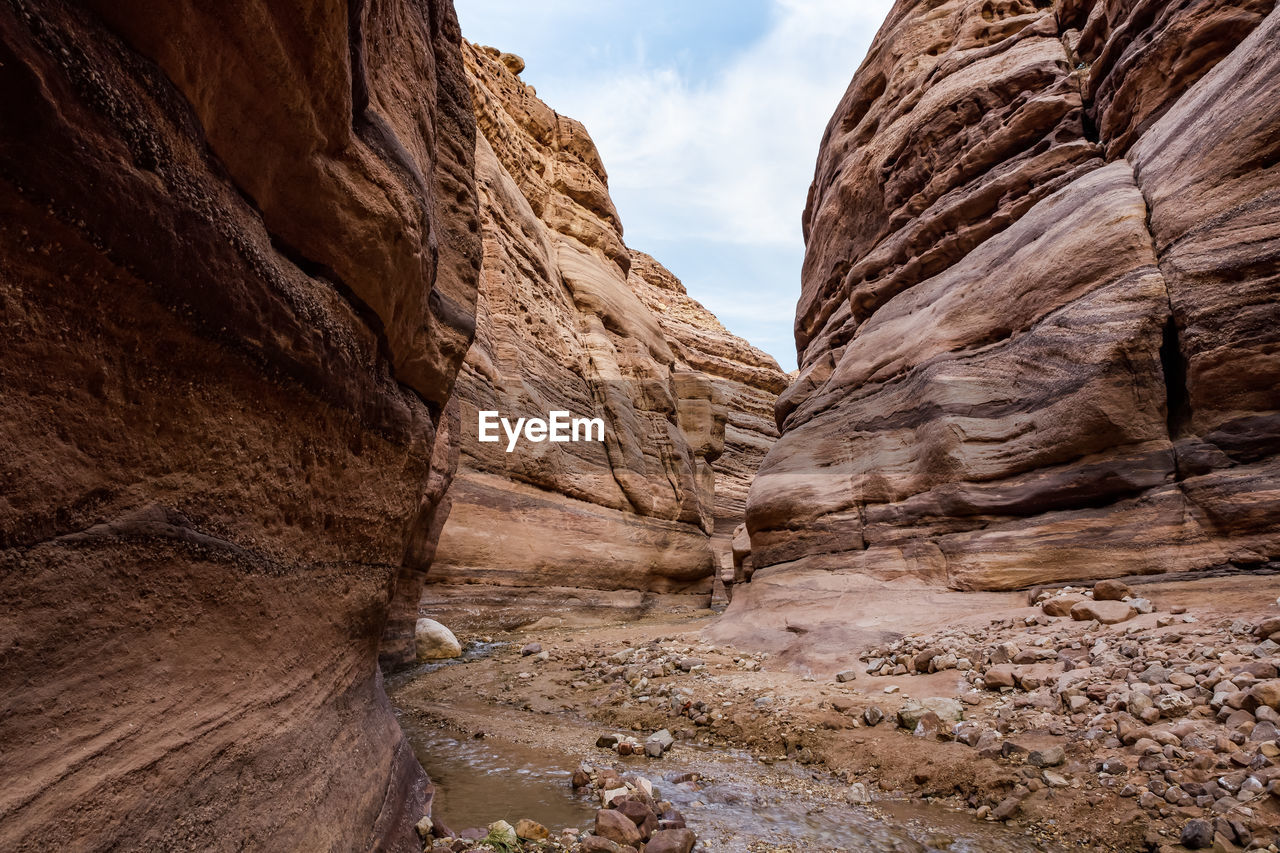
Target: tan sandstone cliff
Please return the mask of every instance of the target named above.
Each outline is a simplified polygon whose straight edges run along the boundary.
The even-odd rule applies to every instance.
[[[470,46],[465,49],[478,126],[476,158],[484,248],[476,337],[460,376],[462,462],[422,610],[454,624],[531,621],[563,610],[639,613],[657,604],[705,606],[718,559],[710,534],[741,519],[747,484],[773,435],[767,414],[783,384],[774,360],[731,335],[656,260],[627,249],[599,154],[582,124],[553,112],[518,75],[524,64],[511,54]],[[508,445],[478,442],[478,413],[484,409],[508,418],[547,416],[553,409],[605,422],[605,441]]]
[[[1280,14],[1271,0],[1167,2],[1120,0],[900,0],[893,9],[826,131],[804,220],[807,248],[796,326],[801,373],[777,404],[782,433],[752,487],[747,515],[756,577],[729,613],[740,622],[770,612],[852,625],[865,590],[878,586],[1002,590],[1051,581],[1264,565],[1280,556]]]
[[[735,530],[743,527],[748,489],[777,434],[773,411],[778,395],[786,388],[788,379],[772,357],[728,332],[715,316],[688,295],[680,281],[650,256],[633,250],[629,285],[656,318],[677,358],[711,378],[724,399],[728,412],[723,453],[711,464],[715,474],[714,532],[712,546],[718,574],[715,597],[727,599],[734,583],[743,581],[742,566],[735,567],[731,550]]]
[[[473,172],[474,126],[452,6],[447,2],[94,2],[17,1],[0,5],[0,400],[0,779],[0,848],[7,850],[421,850],[413,829],[430,791],[384,697],[376,663],[385,626],[389,660],[404,656],[457,450],[447,400],[471,335],[481,252]]]

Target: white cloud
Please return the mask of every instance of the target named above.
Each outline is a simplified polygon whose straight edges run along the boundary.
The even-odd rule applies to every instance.
[[[556,86],[556,108],[583,121],[599,146],[628,232],[641,240],[687,238],[762,245],[795,246],[800,239],[800,218],[823,130],[892,0],[774,0],[769,31],[705,80],[690,81],[677,66],[637,67],[580,80],[577,87]]]
[[[555,110],[582,121],[599,147],[629,246],[649,252],[681,278],[691,295],[715,313],[730,330],[773,354],[786,369],[794,366],[792,323],[799,292],[803,245],[800,220],[824,129],[893,0],[597,0],[589,5],[574,0],[457,0],[464,36],[522,54],[529,61],[524,77]]]

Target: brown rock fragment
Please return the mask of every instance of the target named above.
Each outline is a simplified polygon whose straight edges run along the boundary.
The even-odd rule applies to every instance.
[[[658,831],[645,846],[645,853],[690,853],[696,841],[696,836],[692,831],[685,828]]]
[[[1110,600],[1098,601],[1085,600],[1074,605],[1070,612],[1072,619],[1078,621],[1094,620],[1104,624],[1116,624],[1132,618],[1136,611],[1126,602]]]
[[[641,831],[633,821],[621,812],[614,809],[599,809],[596,814],[594,830],[595,834],[620,845],[637,847],[644,841]]]
[[[1046,615],[1054,617],[1065,617],[1070,615],[1071,609],[1074,605],[1086,600],[1086,596],[1076,593],[1070,593],[1052,597],[1043,602],[1042,609]]]
[[[1093,588],[1093,600],[1098,601],[1120,601],[1132,595],[1130,587],[1119,580],[1108,579],[1097,582]]]

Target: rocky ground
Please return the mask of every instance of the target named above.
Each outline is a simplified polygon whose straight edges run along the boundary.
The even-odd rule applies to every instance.
[[[427,707],[462,727],[505,727],[522,720],[552,744],[573,739],[572,750],[599,772],[633,760],[618,753],[644,753],[653,732],[668,731],[676,749],[740,750],[753,767],[798,767],[849,803],[891,808],[907,804],[944,804],[1047,845],[1097,850],[1277,849],[1280,703],[1279,580],[1263,576],[1125,588],[1115,585],[1034,596],[1038,603],[849,651],[847,666],[826,676],[798,663],[704,643],[700,632],[710,618],[500,637],[510,641],[489,658],[439,670],[392,692],[401,708]],[[558,720],[587,720],[589,735]],[[922,849],[950,849],[943,839]],[[701,835],[696,814],[687,823]]]
[[[578,853],[621,853],[639,848],[646,853],[691,853],[697,840],[695,833],[688,828],[681,812],[669,801],[661,799],[661,792],[647,777],[608,767],[595,767],[583,762],[574,773],[570,783],[574,789],[586,789],[599,804],[591,831],[581,834],[578,827],[563,827],[555,838],[548,828],[529,818],[519,819],[514,826],[505,820],[494,821],[483,828],[454,829],[431,817],[423,817],[416,827],[427,851],[500,851],[504,853],[527,850],[546,851],[574,851]],[[671,779],[674,784],[696,785],[696,774],[685,774]]]

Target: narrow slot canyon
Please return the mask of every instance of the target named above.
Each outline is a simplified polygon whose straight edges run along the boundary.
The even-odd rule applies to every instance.
[[[0,10],[0,666],[0,849],[7,851],[282,851],[704,853],[1280,850],[1280,138],[1280,11],[1272,0],[889,0],[850,12],[819,0],[575,10],[444,0],[4,1]],[[835,98],[801,86],[827,64],[841,69]],[[772,234],[775,185],[787,184],[789,233]],[[575,18],[613,34],[598,44],[565,25]],[[804,149],[805,187],[778,154]],[[766,336],[785,303],[783,348]],[[517,43],[486,46],[487,25]]]

